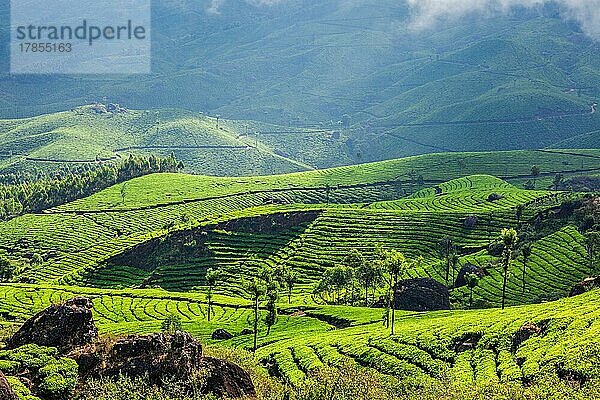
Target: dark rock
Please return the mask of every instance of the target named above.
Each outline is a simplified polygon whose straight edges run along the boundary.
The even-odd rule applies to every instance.
[[[394,288],[394,303],[396,309],[412,311],[450,310],[449,292],[446,286],[430,278],[418,278],[416,279],[409,279],[400,281]]]
[[[463,265],[460,270],[455,281],[454,287],[459,288],[467,285],[466,278],[466,274],[475,274],[480,278],[485,277],[486,273],[484,269],[472,264],[466,263],[468,264]]]
[[[247,328],[243,329],[240,333],[240,335],[244,336],[247,335],[251,335],[253,334],[253,330]]]
[[[1,370],[0,373],[0,399],[3,400],[18,400],[17,396],[12,389],[6,378],[3,374]]]
[[[215,331],[214,331],[212,335],[212,339],[215,340],[226,340],[231,339],[234,337],[233,334],[230,333],[223,329],[219,329]]]
[[[475,349],[482,337],[482,333],[469,333],[464,335],[457,339],[455,339],[451,349],[458,353]]]
[[[77,354],[70,355],[77,360],[79,367],[79,373],[85,378],[116,377],[121,374],[133,377],[147,376],[152,384],[159,384],[163,378],[178,379],[186,379],[192,375],[193,371],[199,367],[202,354],[202,345],[188,333],[176,332],[171,335],[160,333],[145,336],[133,335],[118,340],[110,345],[101,347],[95,346],[89,346]]]
[[[569,297],[580,295],[589,291],[600,287],[600,277],[589,277],[573,286],[569,294]]]
[[[176,332],[171,335],[160,333],[144,336],[133,335],[102,346],[95,344],[83,349],[77,354],[71,353],[71,357],[77,360],[79,367],[79,373],[82,379],[115,378],[121,375],[146,378],[149,384],[160,386],[166,381],[176,381],[184,384],[188,383],[192,384],[192,378],[196,372],[200,372],[203,384],[201,391],[228,398],[255,397],[256,393],[249,374],[238,366],[229,362],[202,356],[202,344],[188,333]]]
[[[92,312],[93,304],[91,300],[81,297],[77,297],[59,305],[53,305],[37,314],[26,322],[8,341],[7,348],[12,349],[28,344],[36,344],[42,346],[55,347],[62,353],[66,353],[78,347],[87,345],[95,341],[98,337],[98,332],[93,320]]]
[[[463,225],[465,228],[472,229],[476,228],[478,221],[478,217],[473,215],[465,218],[464,222],[463,220]]]
[[[219,397],[230,398],[256,398],[256,393],[250,375],[240,367],[235,364],[222,360],[208,357],[204,357],[201,361],[202,374],[205,381],[205,386],[204,393],[213,393]]]
[[[512,344],[512,351],[515,352],[521,346],[523,342],[534,336],[538,336],[544,333],[546,328],[544,323],[537,324],[533,323],[526,323],[513,335]]]
[[[388,300],[387,296],[380,296],[379,299],[370,306],[372,308],[386,308],[388,305]]]
[[[496,257],[500,257],[502,254],[504,250],[504,244],[499,242],[495,242],[488,245],[487,251],[489,255]]]
[[[503,196],[497,193],[492,193],[488,196],[487,200],[488,202],[492,202],[500,200],[504,197]]]

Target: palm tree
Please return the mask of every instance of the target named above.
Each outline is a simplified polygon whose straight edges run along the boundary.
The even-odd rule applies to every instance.
[[[506,308],[505,307],[506,294],[506,290],[509,268],[514,254],[514,250],[518,240],[518,235],[515,229],[506,229],[506,228],[501,231],[501,239],[504,245],[503,256],[503,276],[502,299],[502,309]]]
[[[255,278],[244,283],[245,290],[250,297],[254,304],[254,330],[253,351],[255,354],[257,347],[257,337],[259,314],[259,305],[260,301],[266,292],[266,288],[263,282],[259,278]]]

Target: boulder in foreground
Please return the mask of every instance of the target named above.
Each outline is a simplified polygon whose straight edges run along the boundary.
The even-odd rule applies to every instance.
[[[232,399],[243,397],[248,398],[256,398],[255,388],[248,373],[238,366],[227,361],[202,356],[202,344],[189,334],[182,332],[171,334],[158,333],[144,336],[134,335],[120,339],[113,343],[89,346],[72,355],[78,362],[80,375],[83,379],[96,378],[116,378],[122,375],[147,379],[149,384],[160,386],[166,381],[191,382],[194,375],[199,373],[205,381],[201,391]]]
[[[93,304],[91,300],[81,297],[77,297],[58,305],[53,305],[40,312],[30,319],[8,340],[7,349],[13,349],[28,344],[35,344],[40,346],[55,347],[63,354],[76,348],[90,344],[98,339],[98,332],[93,320],[92,312]]]

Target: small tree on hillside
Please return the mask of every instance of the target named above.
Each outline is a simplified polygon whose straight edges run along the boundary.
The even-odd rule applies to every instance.
[[[525,207],[523,204],[520,204],[516,207],[515,212],[517,220],[517,224],[520,224],[522,218]]]
[[[43,257],[36,253],[35,253],[32,257],[30,263],[31,266],[38,266],[44,263]]]
[[[297,273],[293,269],[289,268],[284,271],[283,277],[283,281],[287,290],[288,302],[289,305],[291,302],[291,298],[294,286],[298,283],[299,277]]]
[[[596,231],[592,231],[585,234],[585,246],[588,257],[588,263],[590,274],[594,274],[598,261],[600,250],[600,232]]]
[[[256,352],[257,346],[258,323],[259,319],[259,304],[266,292],[266,288],[263,282],[259,278],[255,278],[251,280],[244,283],[244,287],[246,292],[253,303],[254,316],[253,331],[254,338],[253,339],[253,352]]]
[[[456,249],[455,245],[453,241],[450,237],[446,236],[438,244],[438,252],[442,257],[444,261],[445,269],[445,281],[447,286],[449,286],[449,277],[451,268],[453,268],[452,263],[454,259],[453,255],[456,253]]]
[[[340,265],[335,267],[331,269],[331,284],[336,293],[337,303],[342,304],[341,294],[345,290],[351,285],[354,278],[354,271],[352,268]]]
[[[504,245],[504,249],[502,254],[503,274],[502,299],[502,309],[506,308],[505,307],[506,293],[507,282],[510,265],[512,261],[514,254],[515,247],[517,243],[518,239],[518,235],[515,229],[503,229],[501,232],[501,239]]]
[[[564,177],[562,174],[558,173],[557,173],[554,178],[553,181],[553,186],[554,190],[559,190],[560,187],[563,181]]]
[[[465,280],[470,290],[469,301],[469,308],[473,308],[473,295],[474,289],[478,284],[479,280],[479,276],[477,274],[471,273],[467,273],[465,276]]]
[[[378,285],[382,281],[382,276],[381,263],[376,260],[371,262],[366,262],[361,266],[355,270],[355,275],[358,281],[363,287],[365,290],[365,306],[368,306],[368,301],[369,289]]]
[[[0,282],[8,282],[14,278],[16,272],[16,268],[7,258],[0,256]]]
[[[540,174],[541,174],[541,170],[539,166],[535,165],[531,167],[531,174],[533,178],[533,184],[535,190],[536,181]]]
[[[390,280],[389,282],[390,286],[390,292],[388,296],[391,300],[391,335],[394,335],[395,317],[395,303],[393,299],[393,290],[398,284],[399,280],[407,275],[410,268],[414,267],[415,263],[407,259],[404,254],[395,250],[385,251],[382,263],[385,271],[389,274]]]
[[[366,262],[365,258],[359,250],[353,249],[343,258],[342,265],[352,268],[354,270],[353,277],[351,284],[351,305],[354,305],[355,301],[355,284],[357,276],[357,271],[364,266]]]
[[[526,274],[527,264],[532,252],[532,243],[528,242],[523,245],[521,249],[521,253],[523,258],[522,273],[522,293],[525,293],[526,283]]]
[[[125,182],[121,185],[120,189],[120,193],[122,201],[122,204],[126,204],[125,203],[127,192],[127,182]]]
[[[182,331],[182,327],[181,318],[178,314],[171,314],[162,322],[161,327],[161,331],[167,333],[171,334],[177,331]]]
[[[216,287],[222,276],[220,272],[211,268],[209,268],[206,273],[205,279],[208,286],[207,298],[208,306],[207,316],[209,323],[211,319],[212,305],[213,294]]]
[[[272,326],[276,323],[278,314],[277,303],[279,296],[279,285],[277,281],[272,280],[266,284],[266,289],[267,305],[266,303],[267,314],[265,318],[265,323],[267,326],[267,336],[269,335],[271,330]]]

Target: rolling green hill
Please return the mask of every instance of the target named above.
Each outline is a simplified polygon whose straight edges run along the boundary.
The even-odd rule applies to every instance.
[[[174,153],[178,160],[183,161],[188,172],[216,175],[264,175],[313,169],[316,164],[327,166],[335,162],[331,159],[340,153],[341,143],[330,139],[331,132],[300,129],[241,121],[225,121],[200,114],[175,110],[146,111],[124,110],[117,112],[107,112],[101,104],[72,109],[68,111],[20,120],[0,120],[0,172],[8,173],[27,170],[59,168],[63,166],[110,162],[128,154],[151,153],[164,156]],[[263,131],[279,139],[267,145],[259,139]],[[311,148],[296,143],[296,136],[300,142],[311,139]],[[334,163],[344,163],[343,155]]]

